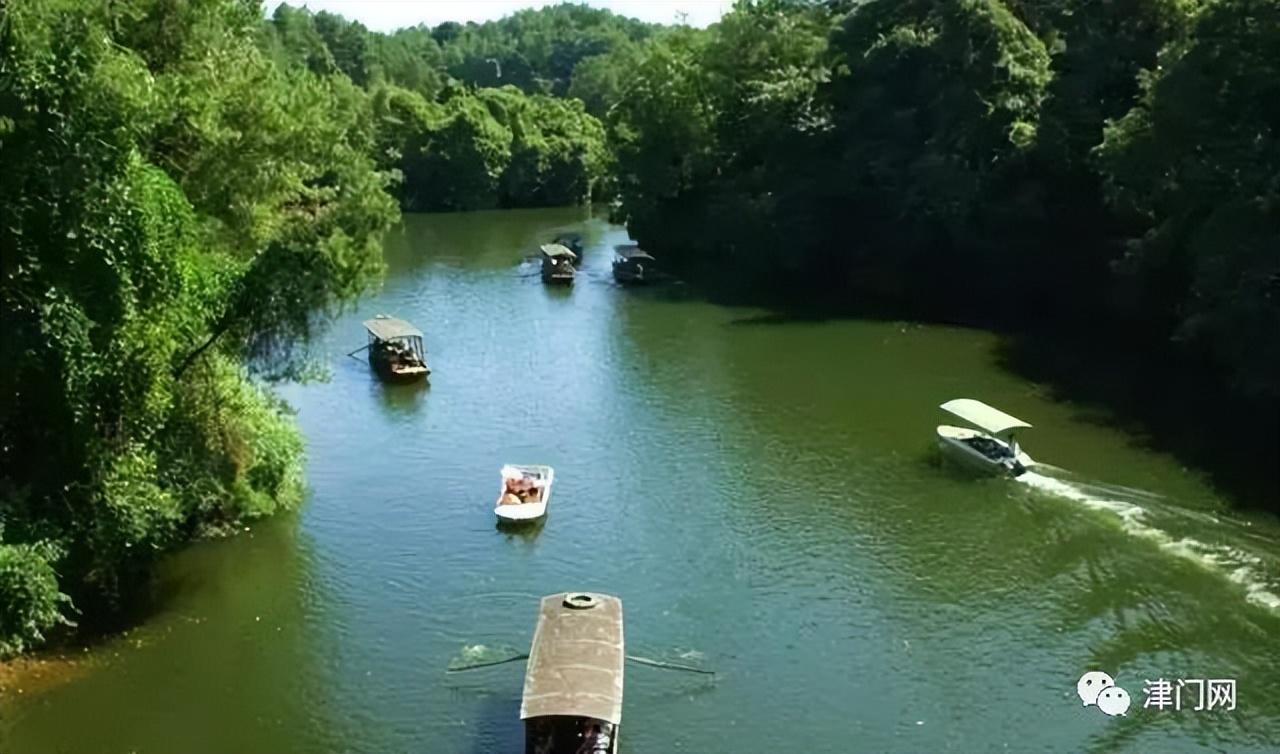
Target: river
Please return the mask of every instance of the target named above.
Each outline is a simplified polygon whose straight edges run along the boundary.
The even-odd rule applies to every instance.
[[[622,597],[629,653],[714,669],[714,677],[629,665],[620,743],[628,754],[902,751],[1276,751],[1280,744],[1280,526],[1270,516],[1237,514],[1197,475],[1113,428],[1097,410],[1065,403],[997,365],[997,338],[980,331],[890,322],[807,320],[708,304],[681,285],[621,290],[610,279],[609,250],[627,235],[581,208],[408,217],[387,244],[386,284],[339,318],[312,349],[330,371],[329,381],[281,387],[307,438],[309,499],[298,514],[260,524],[232,539],[198,544],[170,559],[159,576],[162,609],[137,629],[85,652],[80,671],[45,689],[9,689],[0,703],[0,749],[6,752],[439,752],[520,752],[522,662],[447,675],[450,662],[527,652],[540,594],[594,589]],[[1036,425],[1022,436],[1025,450],[1060,469],[1015,480],[976,478],[937,463],[930,445],[939,403],[961,396],[981,398]],[[432,374],[429,386],[384,386],[348,351],[366,342],[360,321],[385,311],[424,328]],[[491,510],[503,462],[552,463],[558,480],[546,523],[523,533],[498,530]],[[584,269],[572,290],[549,290],[520,258],[559,230],[581,230],[589,243]],[[1235,680],[1235,709],[1195,710],[1189,685],[1181,710],[1145,708],[1144,681]],[[1106,671],[1133,697],[1127,715],[1111,717],[1077,699],[1076,680],[1087,670]]]

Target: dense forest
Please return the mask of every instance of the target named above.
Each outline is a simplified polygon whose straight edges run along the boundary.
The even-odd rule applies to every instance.
[[[448,23],[432,28],[418,26],[383,35],[335,15],[279,5],[264,30],[264,47],[282,68],[303,68],[321,77],[341,76],[364,88],[370,95],[379,167],[399,172],[398,191],[402,207],[411,211],[566,205],[603,197],[599,189],[608,167],[605,126],[580,98],[568,96],[578,64],[629,48],[652,35],[652,27],[584,6],[564,5],[539,11],[522,11],[497,22],[480,25]]]
[[[880,0],[837,4],[766,0],[741,5],[705,33],[683,32],[651,40],[640,57],[621,49],[596,65],[632,72],[607,116],[622,216],[635,238],[669,264],[735,298],[804,309],[796,316],[873,315],[973,324],[1015,335],[1008,362],[1119,410],[1162,446],[1222,472],[1217,478],[1277,503],[1275,461],[1280,455],[1280,4],[1277,0],[963,0]]]
[[[137,593],[156,557],[176,544],[296,505],[301,495],[301,441],[291,420],[254,374],[286,373],[300,364],[293,352],[325,312],[353,296],[381,271],[381,234],[398,219],[390,175],[377,165],[368,96],[343,76],[326,78],[278,65],[260,47],[261,9],[236,2],[126,2],[103,4],[37,0],[6,4],[0,32],[0,241],[3,250],[0,435],[0,651],[9,654],[39,643],[51,627],[118,614]]]
[[[301,494],[301,440],[268,380],[308,370],[297,345],[379,274],[381,234],[405,211],[558,205],[601,200],[672,270],[717,296],[827,314],[908,317],[973,324],[1035,337],[1070,366],[1101,351],[1137,362],[1149,386],[1110,400],[1128,404],[1158,393],[1163,419],[1208,446],[1241,426],[1262,428],[1240,462],[1275,469],[1280,377],[1280,0],[911,0],[742,2],[710,29],[647,25],[569,3],[482,24],[449,23],[382,34],[335,15],[241,0],[10,0],[0,18],[0,360],[0,655],[26,650],[60,627],[118,616],[139,593],[156,558],[177,545],[298,504]]]

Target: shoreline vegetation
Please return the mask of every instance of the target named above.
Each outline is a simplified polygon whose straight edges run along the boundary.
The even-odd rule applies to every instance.
[[[286,408],[271,392],[271,381],[312,373],[299,344],[381,275],[381,236],[399,220],[399,206],[416,211],[571,204],[588,201],[603,181],[608,162],[603,124],[578,99],[563,97],[576,61],[648,35],[654,28],[604,12],[568,5],[475,28],[454,24],[377,36],[336,16],[280,6],[269,19],[256,2],[132,0],[102,5],[60,0],[15,0],[0,8],[0,320],[0,396],[0,657],[18,655],[55,640],[111,633],[139,614],[157,559],[192,540],[236,530],[255,519],[295,508],[303,497],[302,440]],[[543,39],[539,73],[500,49],[514,34]]]
[[[1005,364],[1068,397],[1113,410],[1118,422],[1153,446],[1209,471],[1216,486],[1250,505],[1280,511],[1275,459],[1280,451],[1280,3],[1271,0],[1003,0],[873,0],[861,3],[775,2],[744,3],[705,32],[683,30],[664,36],[631,62],[625,93],[606,111],[620,219],[637,241],[685,279],[704,283],[719,301],[770,305],[779,318],[877,317],[982,327],[1006,335]]]
[[[299,344],[380,275],[382,237],[403,212],[533,207],[613,200],[613,214],[648,251],[712,297],[807,316],[875,316],[972,325],[1005,333],[1007,365],[1083,400],[1106,406],[1155,445],[1208,469],[1221,489],[1278,510],[1274,468],[1280,397],[1280,5],[1274,0],[1026,0],[743,1],[708,30],[646,24],[580,5],[563,4],[482,24],[419,26],[382,35],[330,13],[221,0],[128,0],[99,7],[62,0],[13,0],[0,11],[0,311],[0,395],[0,657],[22,654],[52,638],[115,629],[145,593],[156,560],[184,543],[298,506],[302,495],[302,438],[269,383],[309,372]]]

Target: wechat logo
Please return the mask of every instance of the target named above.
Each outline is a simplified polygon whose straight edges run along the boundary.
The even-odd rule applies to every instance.
[[[1129,708],[1131,701],[1128,692],[1124,689],[1115,685],[1114,679],[1107,672],[1091,671],[1082,675],[1077,683],[1077,693],[1084,706],[1095,706],[1108,716],[1124,716]]]

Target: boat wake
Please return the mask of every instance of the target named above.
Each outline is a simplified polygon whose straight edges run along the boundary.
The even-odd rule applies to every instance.
[[[1241,586],[1249,603],[1280,612],[1280,570],[1275,563],[1246,549],[1244,544],[1210,543],[1194,537],[1174,535],[1175,526],[1165,526],[1163,519],[1195,518],[1197,527],[1214,526],[1223,537],[1239,541],[1244,538],[1231,531],[1232,523],[1213,515],[1162,504],[1160,496],[1138,490],[1094,484],[1083,484],[1029,470],[1015,479],[1040,492],[1078,503],[1090,509],[1105,512],[1118,518],[1122,529],[1132,535],[1155,543],[1161,550],[1190,561]]]

